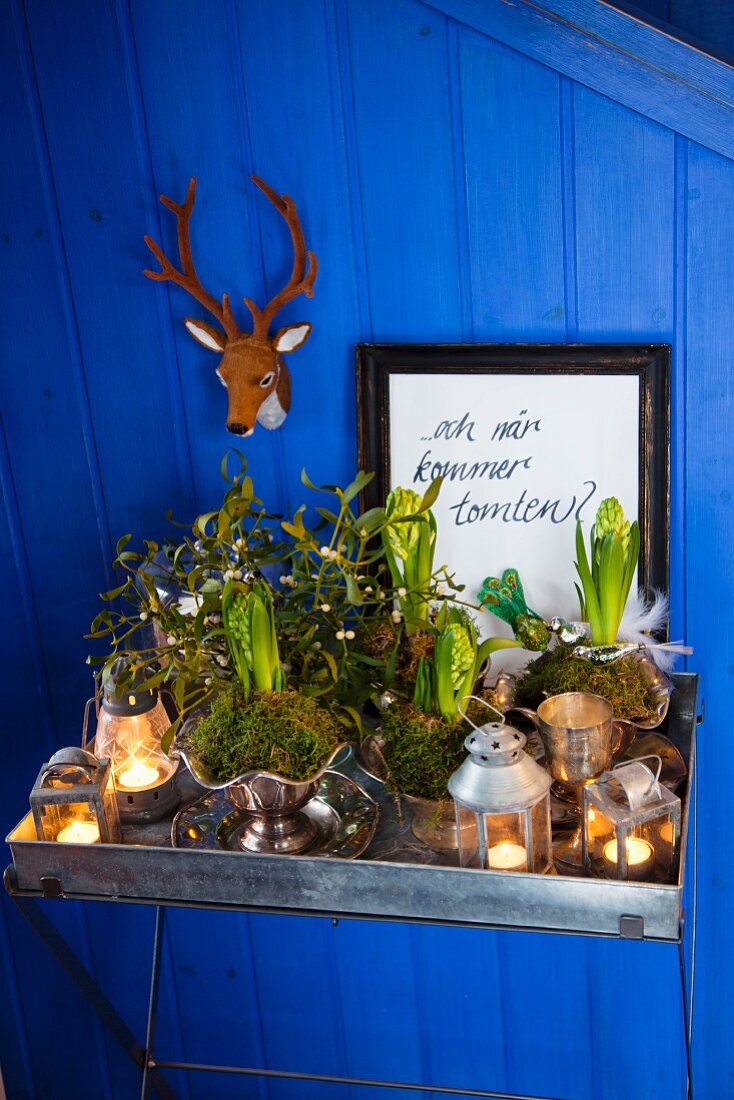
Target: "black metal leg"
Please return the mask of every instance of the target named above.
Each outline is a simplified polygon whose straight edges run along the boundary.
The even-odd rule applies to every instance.
[[[58,930],[33,899],[19,894],[14,867],[7,867],[4,878],[4,884],[18,911],[48,948],[58,963],[74,983],[127,1054],[144,1073],[155,1088],[161,1100],[178,1100],[177,1096],[157,1069],[152,1066],[148,1069],[146,1052],[123,1019],[75,954]]]
[[[150,1083],[156,1068],[153,1052],[157,1022],[157,1007],[163,946],[163,933],[165,921],[165,907],[156,905],[156,916],[153,951],[148,1014],[146,1034],[146,1045],[141,1096],[141,1100],[148,1100]]]

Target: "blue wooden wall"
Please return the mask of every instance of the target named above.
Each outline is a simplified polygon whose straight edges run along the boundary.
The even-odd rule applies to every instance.
[[[734,6],[730,0],[637,0],[636,8],[662,21],[668,22],[677,30],[699,41],[706,49],[710,49],[714,54],[723,54],[734,55]]]
[[[481,0],[8,0],[0,6],[0,478],[5,507],[0,523],[4,608],[1,817],[8,828],[21,816],[38,765],[55,747],[76,741],[89,682],[84,639],[120,533],[161,537],[167,507],[184,519],[220,496],[219,461],[227,445],[224,398],[209,354],[194,344],[179,321],[191,309],[184,296],[143,279],[145,231],[174,246],[171,219],[156,203],[160,191],[181,198],[192,173],[200,180],[193,236],[201,274],[214,291],[263,298],[290,265],[283,225],[248,180],[252,170],[296,198],[321,268],[314,300],[290,305],[286,320],[312,319],[315,333],[293,358],[294,408],[281,432],[256,432],[245,444],[256,484],[276,509],[296,507],[303,464],[317,481],[344,482],[356,468],[354,345],[360,341],[670,341],[673,345],[672,631],[693,643],[708,703],[701,747],[698,928],[694,1063],[698,1096],[711,1100],[734,1093],[730,1025],[734,964],[728,944],[734,908],[730,821],[733,558],[731,550],[734,285],[734,172],[731,123],[732,73],[651,32],[626,45],[627,23],[596,0],[517,1]],[[168,926],[159,1056],[461,1085],[586,1100],[672,1099],[683,1096],[682,1023],[673,949],[659,945],[314,919],[173,912]],[[0,907],[0,1059],[10,1099],[136,1096],[138,1076],[4,898]],[[134,907],[52,903],[45,906],[139,1035],[143,1034],[152,912]],[[175,1078],[182,1097],[351,1098],[373,1095],[369,1090],[192,1076]],[[596,31],[593,48],[573,37],[581,25]],[[647,72],[631,57],[639,46],[654,63]]]

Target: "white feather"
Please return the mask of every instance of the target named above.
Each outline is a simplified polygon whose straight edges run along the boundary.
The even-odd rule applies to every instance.
[[[669,607],[668,598],[660,591],[655,590],[653,602],[648,604],[639,590],[630,595],[623,615],[618,634],[620,640],[635,643],[643,643],[651,641],[650,635],[664,631],[667,626],[669,613]]]
[[[665,634],[667,628],[669,615],[669,602],[667,596],[658,590],[654,591],[653,601],[648,603],[640,590],[630,595],[624,612],[618,633],[618,639],[632,644],[651,645],[648,654],[664,672],[670,671],[675,664],[677,653],[661,647],[655,649],[655,635]]]
[[[648,604],[640,590],[629,596],[617,635],[617,641],[649,647],[646,651],[662,671],[667,672],[671,671],[678,655],[693,651],[679,643],[670,643],[667,647],[655,642],[655,634],[665,634],[668,622],[669,612],[668,598],[662,592],[655,590],[653,602]],[[590,629],[588,622],[573,624],[582,627],[589,633]]]

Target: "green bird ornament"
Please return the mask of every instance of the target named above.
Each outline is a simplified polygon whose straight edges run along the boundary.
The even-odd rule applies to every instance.
[[[541,651],[546,649],[550,641],[551,633],[549,626],[540,616],[527,605],[521,580],[517,569],[507,568],[500,577],[486,577],[478,594],[480,604],[510,626],[513,632],[524,648],[528,650]]]

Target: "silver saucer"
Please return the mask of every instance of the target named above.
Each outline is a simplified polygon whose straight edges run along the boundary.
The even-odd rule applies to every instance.
[[[317,828],[312,844],[297,854],[348,859],[356,858],[365,851],[373,837],[379,817],[379,806],[355,781],[337,772],[327,771],[322,777],[316,796],[307,803],[301,811]],[[171,826],[171,840],[174,848],[199,849],[218,849],[243,852],[239,842],[241,834],[253,821],[253,814],[234,807],[226,789],[213,791],[176,815]]]

